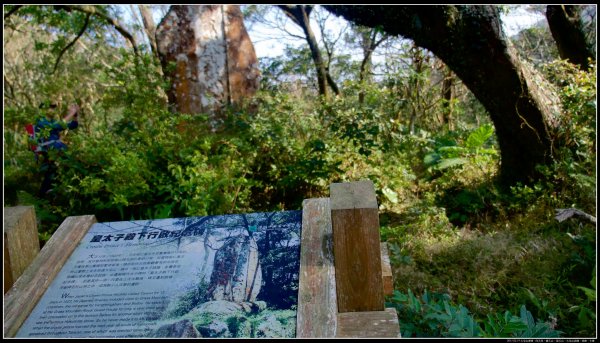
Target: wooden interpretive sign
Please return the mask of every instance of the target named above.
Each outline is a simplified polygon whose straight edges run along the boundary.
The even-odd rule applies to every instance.
[[[295,337],[302,211],[285,211],[281,212],[100,223],[94,224],[81,240],[74,240],[77,247],[65,263],[56,263],[60,270],[33,310],[24,313],[26,319],[15,334],[19,337]],[[41,292],[47,288],[39,285]]]
[[[33,262],[5,296],[4,337],[45,338],[128,338],[269,337],[273,338],[400,337],[395,308],[384,309],[383,295],[392,293],[393,282],[386,244],[379,242],[378,210],[372,181],[331,185],[331,198],[308,199],[303,202],[303,210],[154,220],[97,223],[94,216],[68,217]]]
[[[345,183],[333,183],[330,187],[331,214],[333,234],[338,312],[377,311],[384,311],[384,305],[378,209],[373,183],[368,181],[364,181]]]

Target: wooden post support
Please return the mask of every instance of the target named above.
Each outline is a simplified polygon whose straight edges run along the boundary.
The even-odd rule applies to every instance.
[[[386,242],[381,242],[381,252],[382,270],[382,274],[384,290],[384,294],[387,296],[393,294],[394,284],[393,279],[393,275],[390,262],[388,247]]]
[[[16,280],[20,277],[36,256],[40,250],[35,211],[33,206],[17,206],[15,207],[4,207],[4,214],[4,295],[9,290]]]
[[[350,312],[338,314],[338,326],[336,338],[401,338],[399,323],[396,310],[395,308],[386,308],[384,311]]]
[[[332,338],[336,336],[337,320],[337,307],[332,236],[330,198],[320,198],[318,199],[306,199],[303,203],[299,281],[296,338]]]
[[[373,182],[368,180],[364,181],[345,183],[332,183],[330,188],[331,213],[333,233],[335,272],[338,308],[338,312],[379,311],[384,311],[384,301],[379,227],[378,208]]]
[[[97,222],[94,215],[87,215],[66,218],[30,265],[4,296],[4,337],[14,337],[20,327],[26,319],[69,257],[93,224]]]

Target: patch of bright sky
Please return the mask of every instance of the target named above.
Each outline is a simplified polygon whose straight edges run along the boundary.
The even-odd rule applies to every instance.
[[[503,27],[505,34],[509,37],[513,36],[517,34],[522,30],[526,29],[533,26],[533,25],[542,20],[546,20],[545,16],[541,13],[537,12],[528,11],[528,5],[520,5],[515,9],[511,10],[508,14],[504,13],[501,16]]]
[[[254,23],[248,29],[248,33],[254,45],[257,57],[275,57],[283,55],[284,51],[284,43],[296,46],[307,43],[302,40],[293,40],[288,37],[283,38],[281,32],[274,32],[275,29],[266,26],[260,23]],[[527,10],[528,5],[520,5],[510,10],[508,14],[502,14],[503,30],[508,37],[518,34],[522,30],[530,27],[541,20],[545,20],[544,14]],[[344,19],[331,15],[328,19],[327,24],[327,28],[333,32],[338,32],[344,26]],[[286,29],[295,34],[303,36],[301,29],[289,20]],[[317,40],[321,41],[321,34],[318,29],[316,21],[311,17],[311,24]]]
[[[297,47],[307,43],[302,39],[296,39],[277,29],[269,27],[259,22],[255,22],[250,25],[246,24],[248,33],[256,51],[257,57],[276,57],[284,55],[285,44]],[[501,17],[504,31],[509,38],[522,30],[532,26],[540,20],[545,20],[544,14],[539,13],[526,10],[531,5],[519,5],[512,6],[508,14],[503,13]],[[335,34],[339,34],[341,29],[345,24],[345,20],[334,15],[330,15],[327,21],[326,29],[329,30]],[[155,24],[158,25],[168,5],[151,5]],[[304,35],[301,29],[287,18],[285,18],[285,29],[291,33],[298,36],[303,37]],[[314,11],[311,17],[311,26],[315,35],[317,40],[321,42],[321,34],[314,17]],[[123,6],[126,21],[131,21],[131,6]],[[277,9],[276,11],[271,11],[269,19],[274,19],[273,14],[281,10]],[[358,51],[352,54],[357,58],[360,58],[361,52]],[[162,13],[158,8],[162,8]]]
[[[308,43],[303,38],[295,38],[276,28],[270,27],[258,21],[247,26],[247,30],[256,52],[258,58],[265,57],[275,57],[283,55],[286,44],[291,46],[298,47]],[[301,37],[305,37],[302,29],[291,21],[291,19],[287,18],[279,8],[268,12],[267,20],[272,21],[276,21],[276,13],[285,24],[285,30],[292,34]],[[345,24],[344,20],[334,15],[330,15],[327,20],[326,30],[331,30],[338,33]],[[322,38],[318,25],[315,19],[315,10],[310,16],[310,24],[316,39],[320,42]]]

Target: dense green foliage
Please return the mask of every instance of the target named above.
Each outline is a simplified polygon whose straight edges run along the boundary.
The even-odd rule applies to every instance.
[[[41,241],[46,241],[66,216],[95,214],[99,221],[177,217],[301,208],[303,198],[327,196],[329,183],[369,179],[375,183],[380,210],[382,240],[388,241],[396,280],[396,294],[387,301],[398,309],[403,336],[500,337],[590,337],[596,336],[596,227],[573,218],[559,224],[554,218],[555,209],[573,207],[592,214],[596,212],[596,68],[584,72],[562,60],[543,64],[540,71],[554,84],[563,104],[553,163],[542,168],[545,177],[530,185],[516,185],[506,192],[495,185],[500,156],[492,125],[480,104],[458,82],[451,103],[453,123],[444,122],[437,116],[448,108],[441,98],[442,91],[435,59],[422,50],[403,50],[386,61],[386,76],[361,85],[351,76],[339,84],[343,95],[327,102],[316,100],[315,91],[301,76],[294,81],[288,74],[305,76],[311,72],[307,49],[296,49],[293,56],[261,61],[264,77],[262,90],[246,104],[224,109],[223,120],[217,128],[210,127],[206,115],[189,116],[168,111],[164,92],[168,84],[162,77],[158,62],[143,48],[139,57],[108,39],[100,22],[93,22],[95,35],[84,35],[82,42],[62,57],[57,73],[49,74],[64,43],[51,40],[58,34],[73,34],[81,24],[81,13],[57,13],[47,18],[32,10],[10,18],[14,25],[56,25],[55,33],[23,35],[16,31],[4,48],[12,49],[5,63],[10,87],[5,87],[4,138],[4,205],[35,205]],[[71,101],[81,103],[80,128],[62,134],[69,148],[57,161],[59,170],[53,192],[46,198],[36,197],[42,177],[23,128],[38,115],[37,103],[58,98],[63,114]],[[171,315],[179,317],[200,301],[200,289],[188,293]],[[12,55],[29,45],[37,47],[31,58],[22,63]],[[424,59],[422,69],[414,70],[414,58]],[[365,94],[363,103],[358,100],[358,92]],[[344,73],[359,72],[348,67]]]
[[[520,316],[516,316],[507,311],[502,314],[488,314],[486,318],[478,321],[473,318],[468,309],[461,305],[456,306],[450,302],[448,294],[429,293],[426,289],[421,299],[417,298],[409,288],[407,295],[396,290],[387,306],[395,306],[399,314],[402,337],[483,337],[487,338],[508,337],[539,338],[559,337],[561,332],[554,330],[549,324],[536,321],[523,304],[520,309]]]
[[[483,318],[488,314],[518,308],[523,304],[532,309],[536,318],[556,323],[556,329],[563,332],[563,336],[593,336],[595,332],[595,303],[588,297],[590,282],[595,276],[596,244],[595,226],[588,223],[571,220],[559,224],[553,218],[555,209],[573,207],[583,209],[589,213],[595,213],[596,190],[595,146],[595,69],[586,74],[561,61],[546,66],[548,74],[563,83],[560,94],[563,99],[563,114],[572,118],[561,126],[561,135],[573,141],[580,140],[557,153],[556,162],[545,171],[546,177],[531,185],[517,185],[508,193],[500,192],[491,181],[496,169],[490,163],[492,155],[482,151],[445,168],[438,167],[447,159],[460,157],[448,156],[444,147],[449,147],[452,154],[464,153],[469,145],[468,141],[485,132],[482,128],[473,131],[459,144],[445,136],[438,136],[432,152],[426,155],[423,162],[430,164],[428,182],[419,187],[422,194],[407,211],[396,213],[392,212],[382,215],[382,234],[392,245],[392,256],[398,274],[410,276],[397,281],[398,289],[410,289],[420,293],[430,289],[449,294],[456,303],[464,304],[478,317]]]

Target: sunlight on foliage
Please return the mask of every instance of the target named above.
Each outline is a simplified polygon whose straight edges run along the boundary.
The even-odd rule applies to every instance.
[[[557,90],[563,105],[548,164],[538,167],[540,179],[501,188],[496,181],[502,161],[495,128],[485,108],[449,69],[428,51],[398,38],[386,40],[384,62],[373,63],[370,78],[359,83],[359,63],[346,51],[335,52],[331,68],[342,94],[327,101],[318,101],[311,52],[306,46],[286,48],[287,55],[260,60],[262,72],[261,90],[250,100],[221,109],[221,123],[211,127],[207,113],[188,115],[170,111],[160,63],[149,49],[142,48],[137,56],[130,49],[116,43],[110,27],[96,20],[52,72],[60,52],[82,26],[83,14],[55,10],[50,6],[24,6],[23,11],[10,16],[5,25],[4,180],[5,206],[34,205],[42,244],[47,241],[66,216],[94,214],[99,222],[301,209],[303,199],[329,196],[329,183],[369,179],[374,182],[380,212],[381,238],[388,243],[396,287],[387,304],[397,308],[403,337],[592,337],[596,335],[596,226],[573,218],[559,223],[554,217],[557,208],[575,208],[594,215],[597,201],[596,158],[596,64],[585,72],[566,61],[557,60],[547,31],[535,26],[514,39]],[[81,105],[80,128],[62,133],[68,149],[61,158],[52,193],[43,199],[37,196],[43,177],[24,128],[40,114],[39,102],[57,101],[59,113],[65,113],[70,103]],[[193,289],[168,311],[177,317],[199,303],[200,289]],[[443,81],[452,81],[450,100],[443,96]],[[263,318],[250,317],[246,329],[255,328]],[[292,321],[293,313],[277,313],[281,321]],[[543,44],[543,50],[534,50],[537,43]]]

